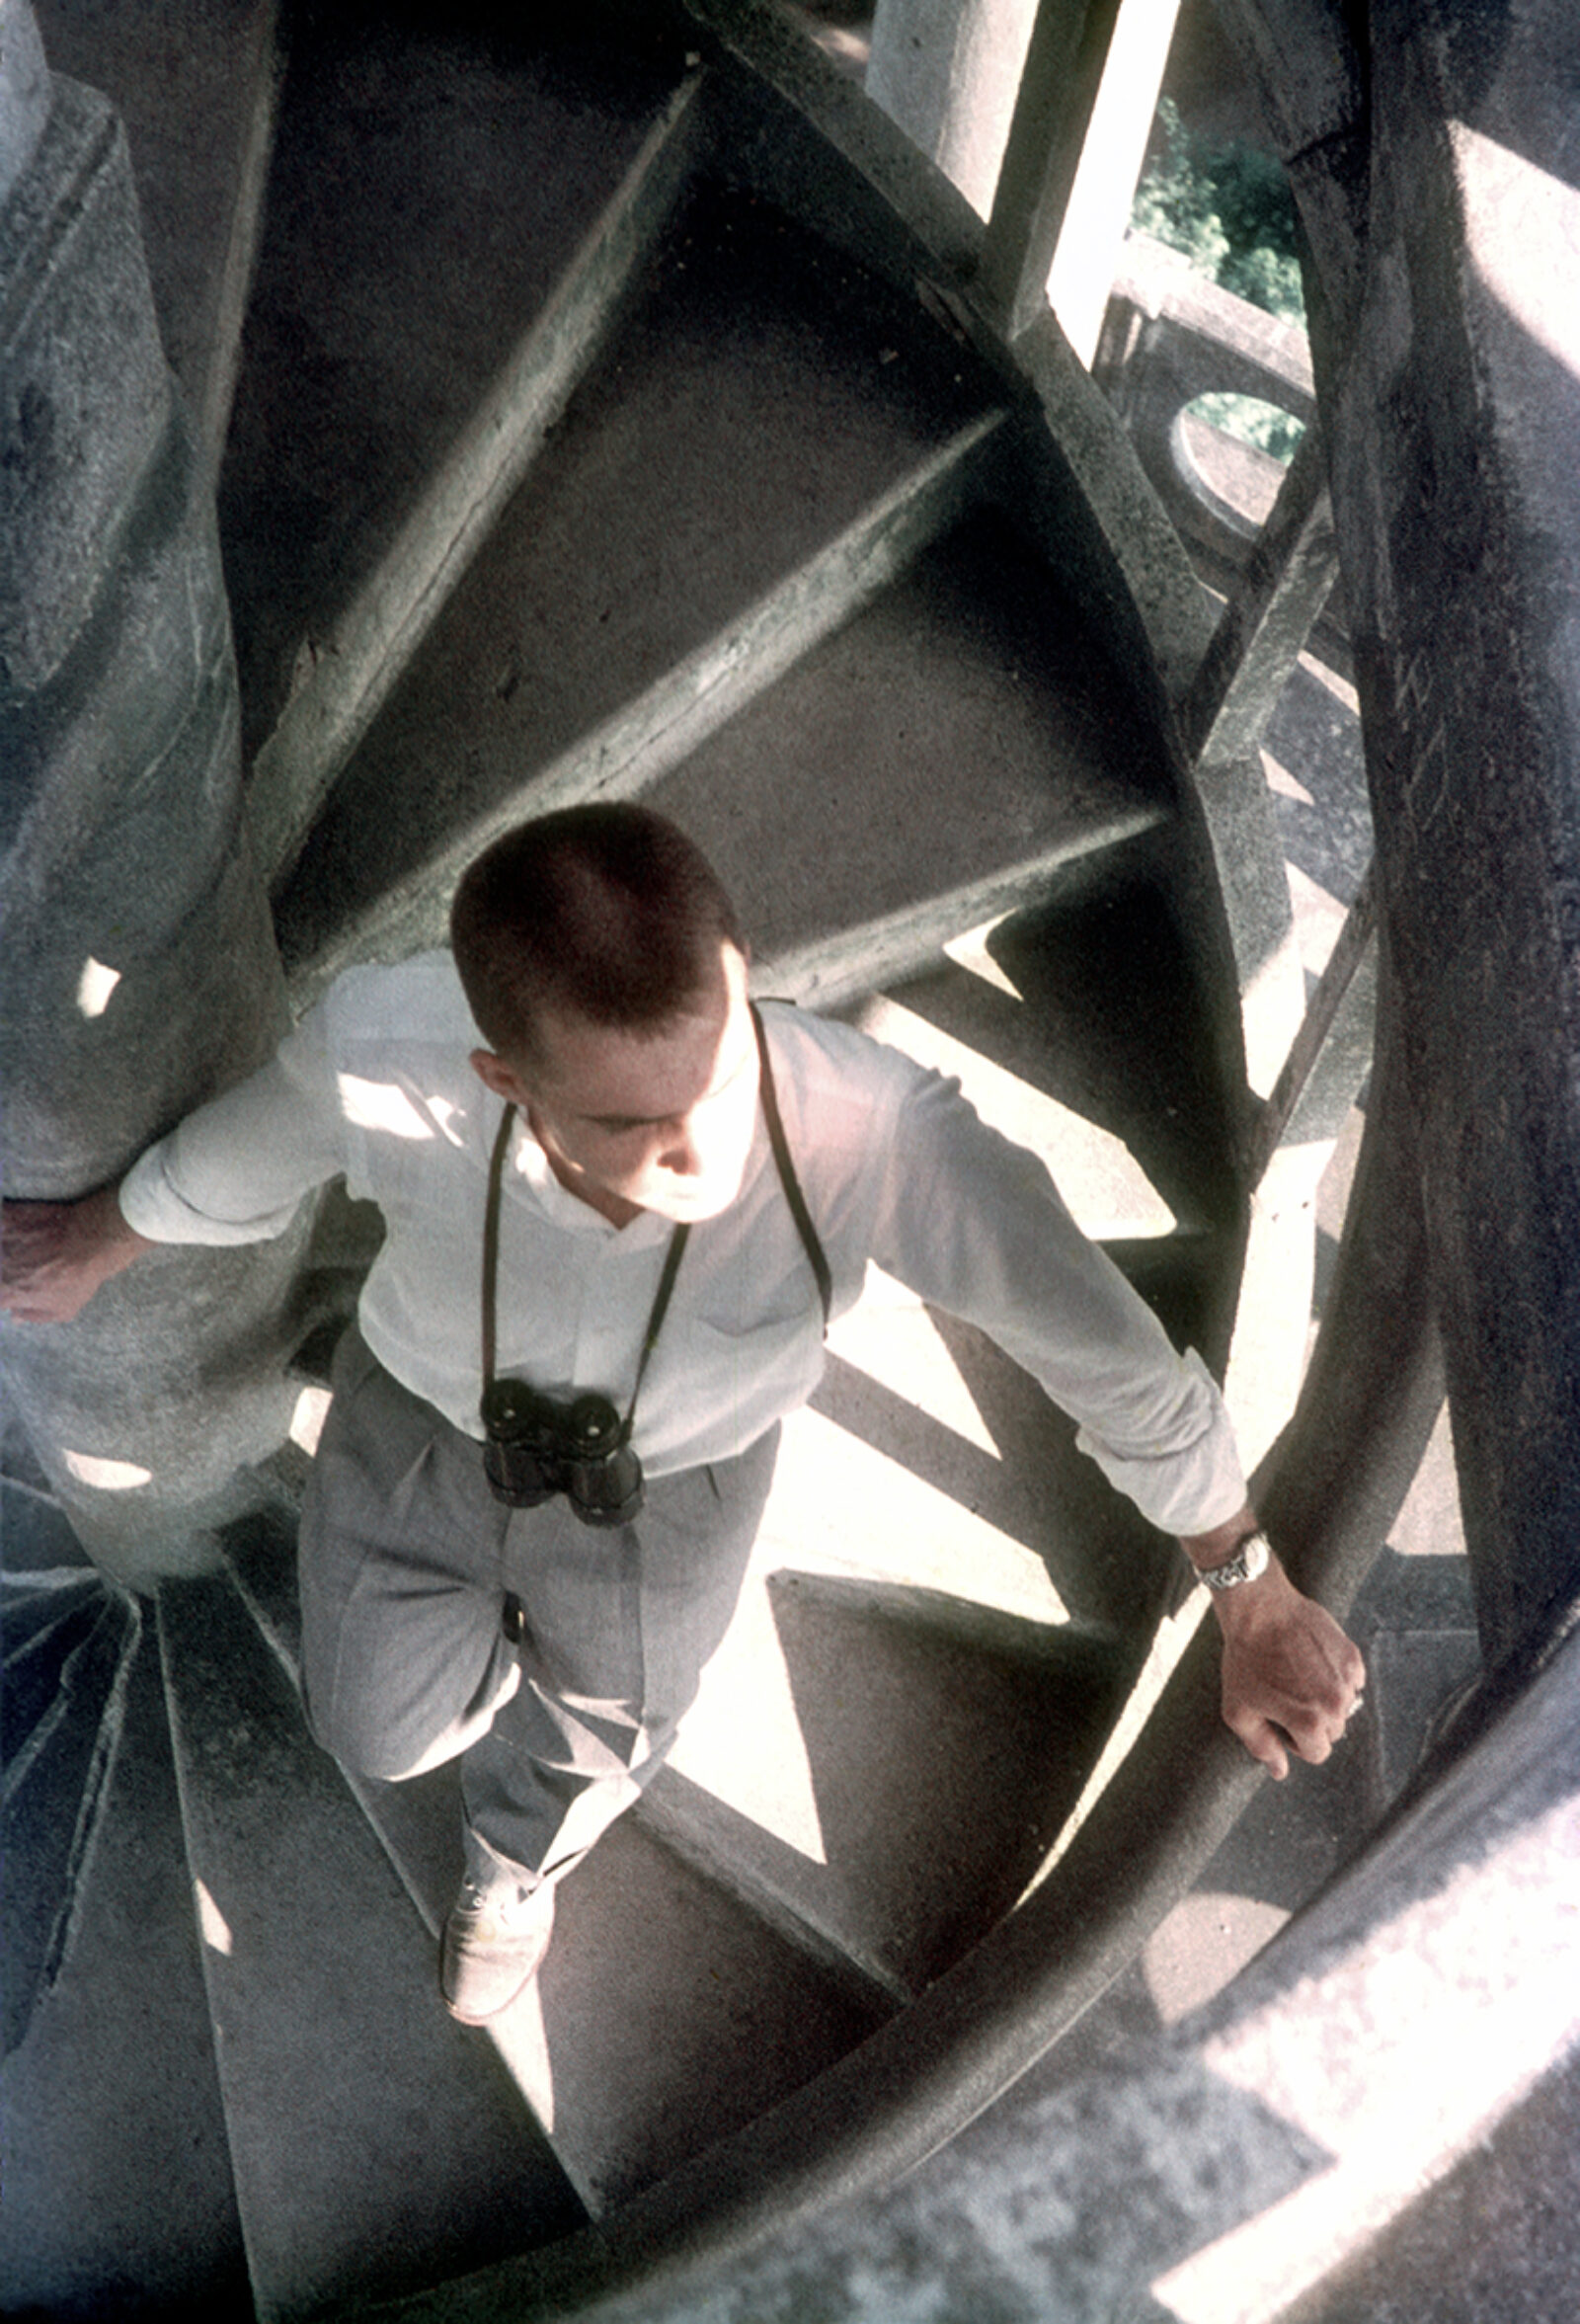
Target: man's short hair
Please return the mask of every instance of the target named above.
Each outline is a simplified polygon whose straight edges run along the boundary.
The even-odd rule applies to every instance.
[[[451,909],[451,948],[475,1022],[492,1049],[515,1063],[538,1061],[537,1013],[547,1008],[579,1015],[596,1024],[656,1032],[687,1009],[710,986],[724,939],[746,952],[734,905],[703,854],[681,831],[655,812],[629,803],[575,806],[520,825],[492,843],[462,875]]]

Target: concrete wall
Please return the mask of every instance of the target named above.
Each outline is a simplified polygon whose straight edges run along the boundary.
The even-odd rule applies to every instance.
[[[211,502],[154,321],[125,142],[108,103],[75,83],[42,75],[29,11],[7,0],[0,62],[11,183],[0,222],[0,904],[6,925],[3,1168],[8,1199],[71,1199],[118,1175],[153,1137],[265,1057],[284,1022],[283,992],[265,901],[251,867],[242,814],[236,683]],[[94,1555],[128,1579],[202,1559],[206,1522],[234,1501],[233,1472],[282,1439],[295,1398],[281,1363],[297,1327],[291,1289],[300,1236],[251,1252],[156,1254],[101,1293],[71,1325],[0,1325],[7,1395]]]

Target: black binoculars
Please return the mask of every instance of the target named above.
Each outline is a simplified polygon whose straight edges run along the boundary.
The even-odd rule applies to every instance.
[[[589,1392],[562,1405],[519,1380],[500,1379],[490,1382],[482,1402],[485,1473],[496,1497],[511,1506],[531,1508],[564,1491],[575,1515],[589,1525],[612,1527],[636,1516],[644,1501],[641,1461],[628,1443],[628,1427],[607,1398]]]

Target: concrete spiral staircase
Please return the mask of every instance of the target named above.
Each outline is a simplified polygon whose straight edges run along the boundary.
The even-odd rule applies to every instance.
[[[737,9],[751,65],[698,14],[576,11],[555,35],[391,10],[193,11],[168,87],[155,54],[116,56],[112,22],[67,0],[37,12],[53,66],[118,94],[151,186],[173,153],[207,203],[145,201],[165,337],[214,457],[256,853],[297,1005],[342,966],[437,941],[455,870],[495,829],[537,807],[639,792],[694,831],[736,892],[756,943],[758,988],[842,1009],[962,1076],[985,1110],[1036,1145],[1178,1336],[1224,1360],[1245,1234],[1243,992],[1286,946],[1254,803],[1197,781],[1174,705],[1206,640],[1189,569],[1103,404],[1048,327],[1007,341],[961,292],[974,232],[961,204],[825,78],[814,117],[782,93],[772,16]],[[836,1336],[824,1390],[791,1433],[751,1584],[671,1771],[572,1881],[541,1985],[489,2040],[451,2027],[434,2000],[433,1937],[460,1864],[452,1776],[354,1790],[306,1738],[297,1708],[292,1531],[307,1450],[270,1458],[217,1532],[221,1562],[133,1589],[94,1566],[20,1429],[8,1436],[5,1642],[8,2313],[304,2317],[389,2301],[457,2314],[493,2281],[503,2313],[570,2313],[642,2258],[772,2207],[775,2180],[863,2115],[894,2117],[893,2169],[948,2132],[905,2126],[915,2077],[958,2077],[962,2120],[1059,2030],[1035,2024],[964,2067],[975,1978],[1063,1895],[1073,1820],[1169,1599],[1170,1552],[1101,1490],[1061,1418],[976,1334],[879,1288]],[[331,1198],[300,1270],[290,1386],[301,1436],[377,1226]]]

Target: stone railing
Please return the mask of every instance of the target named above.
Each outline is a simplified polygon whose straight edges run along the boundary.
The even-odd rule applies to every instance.
[[[1242,568],[1284,481],[1284,464],[1268,453],[1236,441],[1192,415],[1190,407],[1205,394],[1232,393],[1273,405],[1304,425],[1316,417],[1311,362],[1305,333],[1192,273],[1184,256],[1146,236],[1132,235],[1107,309],[1092,373],[1125,424],[1145,470],[1208,580],[1220,589]]]

